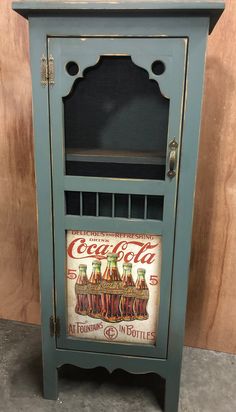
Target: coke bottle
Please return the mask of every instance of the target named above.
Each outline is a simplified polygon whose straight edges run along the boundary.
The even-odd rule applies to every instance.
[[[102,280],[102,286],[103,292],[101,296],[102,310],[102,316],[105,321],[110,322],[118,322],[122,320],[121,315],[120,309],[121,287],[121,280],[117,265],[117,261],[118,255],[110,253],[107,256],[107,266],[103,275]]]
[[[123,265],[122,286],[123,290],[123,294],[121,298],[120,305],[122,320],[126,321],[130,321],[135,319],[134,308],[133,309],[134,303],[134,292],[135,286],[132,275],[132,263],[124,263]]]
[[[89,310],[89,316],[93,317],[94,318],[100,318],[102,309],[101,302],[101,294],[99,293],[99,289],[101,282],[101,262],[98,260],[94,260],[92,263],[92,271],[91,275],[89,279],[89,283],[92,285],[91,288],[91,292],[88,296]]]
[[[135,284],[136,294],[134,302],[134,306],[135,318],[139,320],[143,320],[148,319],[147,305],[149,296],[148,289],[148,287],[145,280],[145,269],[139,268],[141,269],[137,269],[137,274],[138,276]]]
[[[87,270],[87,265],[81,264],[79,266],[79,274],[76,283],[75,287],[75,291],[77,299],[75,310],[76,313],[82,315],[87,315],[89,311],[88,302],[88,296],[87,294],[88,290],[87,291],[88,280],[86,272]]]

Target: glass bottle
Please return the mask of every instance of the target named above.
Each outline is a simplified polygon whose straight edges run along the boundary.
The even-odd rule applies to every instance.
[[[139,320],[143,320],[148,319],[149,316],[147,311],[148,295],[148,287],[146,283],[145,276],[145,269],[141,268],[140,268],[138,269],[137,270],[137,279],[135,284],[136,294],[134,302],[134,306],[135,318]]]
[[[87,315],[89,311],[88,300],[87,288],[88,282],[87,273],[87,265],[83,264],[79,264],[79,274],[76,282],[75,289],[75,290],[77,301],[76,305],[75,310],[76,313],[82,315]]]
[[[92,271],[91,275],[89,279],[89,283],[92,285],[91,288],[91,292],[88,296],[89,310],[89,316],[93,317],[94,318],[100,318],[101,316],[102,309],[101,302],[101,294],[99,290],[99,289],[101,282],[101,262],[98,260],[94,260],[92,263]]]
[[[135,319],[134,308],[133,309],[134,303],[134,294],[135,284],[133,280],[132,273],[132,263],[124,263],[123,265],[122,286],[123,290],[123,294],[120,301],[120,305],[122,320],[126,321],[130,321]]]
[[[110,253],[107,256],[107,266],[103,275],[102,280],[102,286],[103,292],[101,297],[102,307],[102,316],[105,321],[110,322],[118,322],[122,320],[121,315],[120,309],[121,287],[121,280],[117,265],[117,261],[118,255]]]

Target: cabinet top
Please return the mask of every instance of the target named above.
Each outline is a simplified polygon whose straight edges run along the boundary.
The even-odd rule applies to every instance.
[[[12,6],[18,13],[27,18],[33,15],[61,15],[78,14],[82,11],[117,11],[117,12],[126,10],[138,12],[147,11],[155,13],[156,15],[189,16],[193,15],[198,16],[208,16],[210,19],[210,29],[212,29],[216,23],[224,9],[224,1],[220,0],[136,0],[15,0]]]

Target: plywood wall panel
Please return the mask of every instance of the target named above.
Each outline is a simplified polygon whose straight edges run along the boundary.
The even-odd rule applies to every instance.
[[[1,270],[0,281],[0,318],[12,319],[29,322],[39,322],[39,294],[37,260],[36,223],[35,188],[32,136],[31,93],[31,82],[29,66],[28,35],[27,22],[11,10],[11,0],[2,0],[0,4],[0,25],[1,29],[0,46],[0,195],[0,266]]]
[[[186,345],[236,353],[236,284],[235,280],[236,262],[236,183],[234,137],[236,126],[236,50],[235,46],[236,30],[236,1],[228,0],[226,10],[209,39],[207,54],[206,75],[202,125],[195,206],[189,294],[186,327]],[[29,65],[27,22],[11,10],[11,0],[1,0],[0,5],[0,23],[1,27],[0,50],[0,166],[0,265],[1,269],[0,284],[0,317],[35,323],[40,321],[37,255],[35,192],[31,106],[31,83]]]
[[[189,294],[187,313],[186,332],[186,345],[236,353],[236,251],[236,152],[235,148],[236,128],[236,49],[235,45],[236,33],[236,0],[227,0],[225,11],[209,39],[207,52],[205,86],[198,169],[195,208]]]

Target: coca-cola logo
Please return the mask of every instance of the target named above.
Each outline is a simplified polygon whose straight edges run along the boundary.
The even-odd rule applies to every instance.
[[[107,253],[114,253],[118,254],[118,261],[122,261],[126,263],[133,262],[133,263],[152,264],[155,260],[156,256],[156,252],[159,242],[155,243],[132,240],[131,241],[123,240],[119,241],[116,245],[112,245],[109,243],[90,243],[87,238],[81,237],[77,237],[69,243],[67,251],[70,258],[76,259],[80,259],[95,258],[101,260],[106,259]]]

